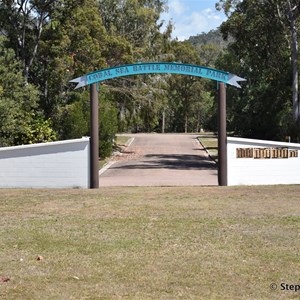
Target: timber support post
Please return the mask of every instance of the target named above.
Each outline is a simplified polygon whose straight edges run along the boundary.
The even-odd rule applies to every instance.
[[[99,188],[99,171],[98,167],[99,155],[99,131],[98,108],[98,96],[97,85],[98,84],[94,83],[90,85],[90,189]]]
[[[219,186],[227,186],[227,143],[226,122],[226,87],[224,83],[219,81],[218,86],[218,180]]]

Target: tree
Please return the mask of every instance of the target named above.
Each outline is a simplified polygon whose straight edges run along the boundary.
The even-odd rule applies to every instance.
[[[229,51],[223,58],[222,64],[228,65],[224,58],[229,58],[233,68],[239,68],[238,74],[247,79],[247,86],[241,92],[236,99],[236,107],[240,107],[239,115],[234,119],[239,120],[241,115],[246,119],[239,122],[241,127],[244,127],[240,132],[247,136],[271,139],[277,138],[282,139],[284,135],[288,135],[290,122],[288,115],[293,116],[295,121],[296,109],[294,93],[291,92],[295,81],[295,73],[292,71],[295,66],[291,63],[291,57],[292,53],[291,48],[292,40],[287,18],[280,15],[279,11],[284,11],[286,6],[286,1],[276,0],[264,0],[228,1],[224,0],[219,2],[225,10],[229,17],[227,21],[220,26],[225,39],[229,33],[233,36],[234,40],[229,47]],[[248,125],[248,129],[243,126]]]
[[[227,24],[236,22],[236,31],[231,26],[231,30],[225,24],[222,30],[225,36],[229,33],[233,34],[237,38],[235,34],[238,30],[237,29],[241,24],[238,23],[242,14],[247,15],[252,14],[250,10],[255,10],[260,19],[264,18],[269,19],[268,16],[272,15],[272,19],[275,20],[276,27],[272,31],[275,29],[283,35],[286,39],[284,43],[290,49],[289,56],[291,58],[292,70],[292,80],[291,84],[292,90],[292,115],[294,123],[300,121],[299,95],[298,84],[299,79],[298,62],[298,48],[297,23],[300,13],[300,3],[296,0],[265,0],[261,1],[255,0],[249,0],[245,1],[237,0],[220,0],[216,6],[219,9],[223,9],[229,18]],[[270,32],[262,32],[260,34],[266,35]],[[266,13],[263,17],[262,12]],[[269,9],[267,13],[265,8]],[[282,28],[278,28],[280,24]],[[263,11],[260,11],[261,7]]]
[[[298,47],[297,21],[300,14],[300,5],[298,1],[297,2],[289,0],[287,0],[285,5],[283,5],[283,9],[287,18],[289,22],[291,35],[292,45],[292,55],[293,77],[292,87],[293,95],[292,93],[293,113],[293,117],[294,123],[300,122],[300,112],[299,89],[299,79],[298,56],[299,52]],[[280,17],[280,7],[281,6],[277,5],[278,9],[278,13]]]
[[[27,84],[22,74],[22,67],[20,62],[16,59],[14,51],[5,47],[6,40],[2,37],[0,37],[0,147],[40,142],[51,141],[56,139],[56,136],[51,127],[50,121],[44,120],[42,116],[37,110],[38,96],[38,92],[36,88],[30,84]]]
[[[107,0],[99,0],[100,10],[104,26],[109,34],[122,37],[128,41],[131,45],[134,53],[135,60],[142,59],[144,60],[146,56],[150,57],[153,52],[153,47],[155,44],[155,40],[161,35],[159,31],[163,23],[159,22],[160,15],[166,8],[166,0]]]
[[[57,1],[51,0],[44,1],[40,0],[30,1],[32,0],[19,0],[15,1],[9,0],[3,0],[0,4],[0,28],[2,29],[2,33],[8,38],[7,42],[9,46],[15,50],[15,52],[23,64],[23,73],[25,77],[25,81],[28,82],[30,70],[36,58],[39,45],[44,27],[48,23],[49,14],[55,7]]]
[[[99,14],[97,2],[93,0],[84,0],[78,1],[66,0],[60,3],[57,3],[56,8],[50,16],[49,22],[45,28],[41,39],[40,48],[38,55],[38,62],[35,67],[37,70],[35,78],[35,83],[39,85],[42,91],[41,100],[41,105],[47,116],[55,118],[60,107],[68,103],[69,93],[72,86],[68,84],[69,80],[94,70],[107,67],[104,54],[107,50],[107,35],[104,28]]]
[[[166,0],[144,0],[140,1],[134,0],[127,0],[123,1],[117,0],[100,0],[99,3],[102,20],[108,34],[113,36],[118,39],[124,39],[129,43],[132,53],[131,60],[126,62],[162,60],[166,58],[164,55],[170,46],[169,42],[172,29],[170,23],[164,33],[159,32],[163,22],[159,21],[160,14],[166,9]],[[157,126],[158,119],[155,115],[159,105],[159,100],[156,93],[155,80],[151,80],[151,76],[136,76],[138,77],[120,78],[106,82],[106,86],[114,95],[114,99],[118,103],[119,129],[123,131],[130,130],[139,130],[144,129],[150,131]],[[125,61],[116,60],[110,60],[109,66],[119,65]],[[114,49],[114,46],[109,49]]]
[[[201,92],[199,88],[202,84],[203,91],[204,93],[204,84],[202,79],[191,76],[174,75],[169,77],[169,90],[167,94],[169,98],[169,112],[170,116],[168,118],[170,123],[169,131],[186,132],[191,131],[194,126],[192,121],[196,112],[199,107],[196,103],[199,103],[201,98]],[[198,53],[194,47],[188,42],[184,42],[172,41],[171,47],[174,57],[177,62],[201,65],[201,61]]]

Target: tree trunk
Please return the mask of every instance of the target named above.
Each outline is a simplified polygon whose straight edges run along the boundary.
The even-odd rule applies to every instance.
[[[40,41],[44,23],[45,19],[44,13],[42,13],[39,18],[38,24],[37,27],[37,34],[33,50],[31,54],[31,56],[27,64],[25,64],[25,68],[24,73],[26,83],[28,83],[30,69],[35,59],[37,54],[38,48]]]
[[[198,112],[197,116],[196,131],[197,133],[200,132],[200,113]]]
[[[288,7],[289,11],[288,14],[290,23],[290,27],[292,39],[292,63],[293,73],[292,92],[293,114],[293,119],[294,123],[295,123],[300,120],[299,109],[298,88],[298,79],[299,75],[298,66],[298,46],[297,33],[296,14],[291,6],[291,4],[290,0],[288,0]]]

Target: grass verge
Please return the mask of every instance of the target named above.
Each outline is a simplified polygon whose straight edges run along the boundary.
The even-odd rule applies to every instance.
[[[117,135],[116,138],[116,144],[120,146],[124,146],[128,143],[131,138],[131,137],[124,135]]]
[[[238,187],[104,188],[96,190],[0,190],[0,276],[8,276],[10,280],[0,284],[0,299],[288,299],[299,299],[299,292],[280,290],[280,283],[299,284],[300,214],[299,196],[300,186],[268,186],[262,187]],[[271,283],[277,283],[278,290],[270,290]],[[39,255],[44,258],[37,261]]]
[[[130,138],[130,137],[123,135],[117,135],[115,141],[114,149],[120,151],[121,151],[123,147],[125,147],[128,142],[129,142]],[[102,159],[99,160],[98,165],[99,169],[103,168],[108,162],[110,158],[109,156],[108,158]]]
[[[212,133],[204,133],[206,134],[201,134],[198,138],[200,142],[205,148],[213,160],[218,161],[218,140],[217,135],[216,135]]]

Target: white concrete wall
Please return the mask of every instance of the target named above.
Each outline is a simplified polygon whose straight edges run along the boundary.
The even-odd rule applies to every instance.
[[[236,158],[236,148],[282,148],[286,147],[290,150],[300,150],[300,144],[278,142],[259,140],[227,137],[228,177],[228,185],[258,185],[281,184],[300,184],[300,151],[298,157],[288,158],[259,159],[249,158]]]
[[[77,187],[84,188],[89,188],[90,182],[89,149],[89,138],[86,137],[81,139],[69,140],[56,142],[28,145],[21,146],[0,148],[0,188],[73,188]]]

